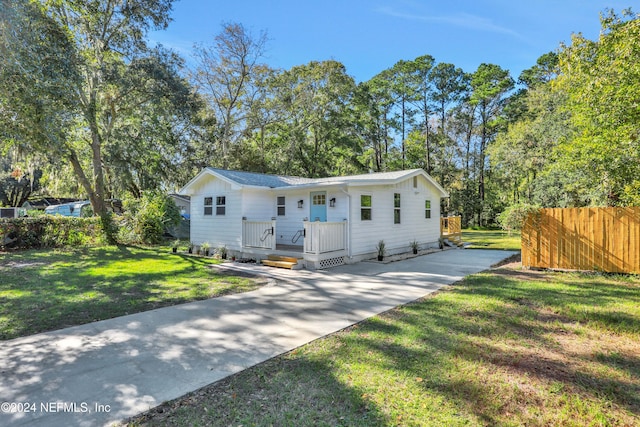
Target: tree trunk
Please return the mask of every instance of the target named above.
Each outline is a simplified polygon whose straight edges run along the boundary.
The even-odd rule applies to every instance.
[[[425,116],[425,140],[426,162],[426,170],[429,175],[432,173],[431,160],[430,149],[429,128],[427,119]]]
[[[95,213],[96,206],[100,206],[100,202],[96,200],[96,195],[93,188],[82,167],[75,151],[70,150],[68,154],[68,159],[70,162],[78,180],[80,184],[87,193],[92,206]]]

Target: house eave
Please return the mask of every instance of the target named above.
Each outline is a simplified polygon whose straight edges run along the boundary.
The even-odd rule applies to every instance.
[[[375,177],[370,178],[365,178],[361,176],[357,179],[350,179],[350,177],[341,177],[334,180],[304,183],[292,183],[288,185],[276,186],[267,186],[246,184],[240,183],[217,172],[212,168],[205,168],[176,193],[180,195],[189,195],[193,194],[192,187],[205,175],[209,175],[219,179],[231,185],[233,189],[239,190],[246,189],[277,192],[290,192],[294,191],[327,188],[337,188],[360,187],[387,185],[394,185],[418,175],[422,176],[430,183],[431,183],[440,194],[441,198],[446,198],[450,196],[435,180],[422,169],[416,169],[408,171],[396,177],[390,178],[375,179]]]
[[[194,193],[188,190],[192,187],[205,175],[209,175],[219,179],[231,185],[235,189],[239,189],[243,188],[243,185],[238,183],[223,176],[217,173],[213,170],[209,168],[205,168],[201,171],[176,193],[179,195],[190,196]]]

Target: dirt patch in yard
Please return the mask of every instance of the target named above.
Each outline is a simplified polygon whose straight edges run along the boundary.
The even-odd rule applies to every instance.
[[[504,269],[517,270],[522,268],[521,259],[521,254],[517,253],[491,266],[493,268],[500,268]]]

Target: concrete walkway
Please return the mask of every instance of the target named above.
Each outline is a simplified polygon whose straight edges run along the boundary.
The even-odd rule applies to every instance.
[[[84,426],[107,425],[139,413],[313,340],[401,304],[412,301],[460,279],[466,275],[480,271],[513,254],[513,252],[480,250],[450,250],[387,264],[367,262],[320,271],[292,271],[240,266],[274,278],[270,285],[251,292],[170,307],[8,341],[0,343],[0,426]]]

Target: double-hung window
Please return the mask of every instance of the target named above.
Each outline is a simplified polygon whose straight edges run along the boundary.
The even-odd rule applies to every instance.
[[[226,196],[217,196],[216,199],[216,215],[220,216],[221,215],[225,215],[226,213]]]
[[[285,216],[286,212],[285,205],[285,196],[278,196],[277,199],[277,215],[280,216]]]
[[[425,217],[426,219],[430,219],[431,217],[431,201],[429,200],[425,200]]]
[[[401,222],[401,197],[400,193],[394,193],[394,224],[400,224]]]
[[[361,221],[368,221],[372,220],[372,195],[361,195],[360,199],[361,211]]]
[[[204,200],[204,216],[208,216],[212,215],[213,211],[213,197],[205,197]]]

